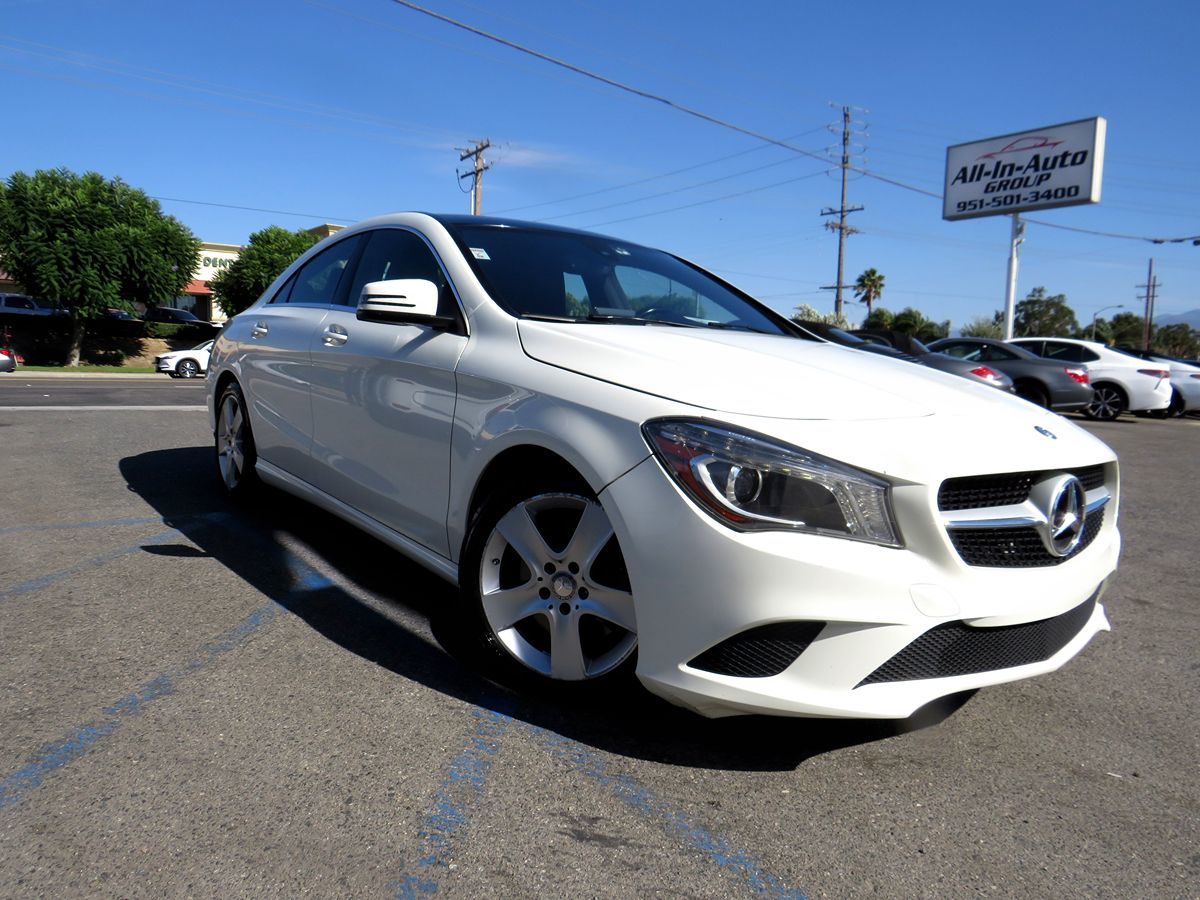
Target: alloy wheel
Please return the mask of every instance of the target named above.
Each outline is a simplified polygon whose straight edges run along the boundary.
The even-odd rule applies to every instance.
[[[599,502],[574,493],[546,493],[521,501],[500,517],[487,537],[480,560],[479,585],[483,614],[494,637],[514,660],[529,669],[555,681],[579,681],[598,678],[618,668],[636,648],[636,623],[633,600],[623,560],[608,518]]]
[[[243,479],[246,460],[244,448],[245,432],[245,417],[239,398],[234,392],[230,391],[223,398],[217,420],[216,442],[219,472],[226,488],[231,492],[236,491]]]
[[[1114,387],[1102,386],[1094,389],[1092,402],[1087,409],[1087,413],[1090,417],[1101,420],[1109,420],[1116,419],[1124,409],[1124,402],[1119,392]]]

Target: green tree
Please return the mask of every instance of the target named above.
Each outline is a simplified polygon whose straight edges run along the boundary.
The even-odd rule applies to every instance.
[[[1157,327],[1152,342],[1152,347],[1165,355],[1193,359],[1200,358],[1200,331],[1194,330],[1184,322]]]
[[[997,321],[996,317],[977,316],[960,329],[962,336],[967,337],[973,337],[999,339],[1003,339],[1003,326],[1001,321]]]
[[[232,316],[249,307],[289,265],[318,240],[317,236],[305,230],[290,231],[279,226],[269,226],[250,235],[248,244],[231,264],[220,272],[209,284],[214,292],[215,298],[227,315]]]
[[[926,343],[949,335],[950,321],[938,322],[927,318],[918,310],[912,307],[908,307],[895,314],[891,327],[895,330],[911,334],[919,340]]]
[[[1014,318],[1014,335],[1020,337],[1030,336],[1049,337],[1067,337],[1078,332],[1079,325],[1074,312],[1068,304],[1065,294],[1047,296],[1044,287],[1036,287],[1022,300],[1016,304]]]
[[[1145,326],[1145,318],[1127,311],[1114,315],[1108,324],[1107,343],[1118,346],[1130,347],[1139,349],[1144,346]],[[1097,330],[1098,338],[1102,335],[1098,323]]]
[[[859,275],[854,286],[854,296],[866,304],[869,319],[874,308],[874,304],[880,297],[884,288],[885,277],[874,268],[868,268]]]
[[[950,321],[938,322],[928,319],[917,309],[909,307],[895,313],[881,307],[872,311],[863,324],[862,329],[893,330],[909,334],[926,343],[949,335]]]
[[[163,214],[158,203],[119,179],[109,180],[94,172],[79,175],[63,169],[13,173],[0,187],[0,252],[5,268],[32,294],[56,301],[70,313],[71,337],[64,364],[78,366],[87,321],[100,316],[106,308],[126,306],[134,301],[156,306],[181,292],[192,276],[200,244],[193,234],[174,218]]]
[[[873,310],[865,319],[862,327],[865,329],[892,330],[895,316],[896,315],[889,310],[882,308],[878,308]]]

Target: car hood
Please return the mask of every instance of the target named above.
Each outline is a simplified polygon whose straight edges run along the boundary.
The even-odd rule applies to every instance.
[[[525,353],[535,360],[576,373],[711,411],[766,418],[845,421],[913,418],[942,413],[998,418],[1013,416],[1029,419],[1032,407],[996,389],[910,363],[831,344],[789,337],[731,331],[651,325],[564,323],[519,320],[518,330]]]

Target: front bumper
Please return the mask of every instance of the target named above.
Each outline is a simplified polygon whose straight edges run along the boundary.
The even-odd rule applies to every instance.
[[[826,717],[905,718],[927,702],[950,694],[1054,671],[1078,653],[1096,633],[1109,628],[1103,607],[1095,601],[1070,621],[1074,630],[1045,657],[1019,665],[954,675],[871,682],[870,676],[933,628],[959,622],[978,634],[1063,616],[1100,597],[1118,558],[1120,543],[1113,510],[1088,548],[1057,566],[1005,569],[965,565],[941,527],[927,486],[899,485],[894,494],[906,548],[894,549],[834,538],[787,532],[738,533],[711,519],[687,500],[654,459],[648,459],[604,490],[601,497],[621,544],[637,604],[639,643],[638,677],[650,691],[710,717],[750,713]],[[749,630],[785,623],[821,623],[809,645],[777,675],[745,677],[704,670],[702,654]]]

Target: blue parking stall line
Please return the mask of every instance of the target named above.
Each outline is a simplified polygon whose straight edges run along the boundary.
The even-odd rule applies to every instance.
[[[566,763],[568,767],[608,790],[611,795],[643,816],[656,821],[670,834],[682,840],[685,846],[707,858],[709,862],[740,880],[754,895],[785,900],[804,900],[805,894],[787,886],[781,879],[763,870],[761,864],[749,854],[730,845],[725,838],[690,822],[685,814],[675,809],[629,776],[609,772],[600,754],[575,741],[533,725],[526,725],[528,729],[551,755]]]
[[[197,657],[190,661],[176,674],[160,674],[105,708],[101,720],[83,725],[62,739],[46,746],[23,766],[0,780],[0,811],[16,805],[41,786],[47,776],[82,757],[100,741],[120,729],[125,722],[141,713],[147,705],[175,693],[179,680],[209,666],[224,654],[238,647],[275,617],[279,608],[273,601],[256,609],[238,624],[205,647]]]
[[[208,668],[224,655],[237,649],[276,618],[285,607],[277,600],[273,599],[252,611],[238,623],[201,648],[197,655],[174,672],[160,674],[104,708],[102,720],[83,725],[63,738],[44,747],[17,770],[0,779],[0,811],[16,805],[41,786],[47,776],[82,757],[99,742],[112,734],[151,703],[173,694],[186,678]],[[288,552],[285,559],[292,586],[284,593],[286,597],[324,590],[334,586],[334,582]],[[172,530],[154,537],[161,543],[178,536],[178,531]],[[137,546],[144,546],[150,541],[144,541]]]
[[[472,707],[477,726],[464,747],[448,767],[429,814],[423,820],[417,856],[417,870],[387,884],[396,900],[414,900],[439,893],[439,884],[452,864],[458,847],[469,828],[471,812],[482,801],[501,738],[514,723],[541,743],[549,754],[602,787],[641,816],[655,821],[687,847],[742,882],[752,895],[783,900],[805,900],[805,894],[786,885],[783,880],[765,870],[751,854],[733,847],[724,837],[691,823],[683,812],[675,809],[629,776],[609,772],[601,754],[576,741],[485,707]]]
[[[418,897],[437,893],[439,877],[452,866],[456,849],[469,827],[469,815],[483,798],[488,778],[500,746],[500,741],[514,720],[510,716],[474,705],[471,711],[476,720],[474,729],[465,746],[452,761],[434,798],[433,809],[423,820],[417,854],[417,874],[406,875],[388,884],[397,900],[414,900]]]
[[[28,580],[0,592],[0,601],[35,592],[84,572],[99,568],[115,560],[133,553],[147,546],[161,545],[185,537],[178,529],[171,529],[143,539],[132,545],[106,552],[87,561],[64,569]]]
[[[185,539],[185,535],[177,528],[170,529],[140,540],[134,544],[103,553],[85,562],[51,573],[31,579],[0,591],[0,602],[15,597],[35,592],[84,572],[96,569],[124,556],[134,553],[148,546],[159,546],[175,540]],[[206,524],[217,524],[228,518],[227,514],[218,513],[194,517]],[[151,523],[163,523],[161,517],[147,520]]]

